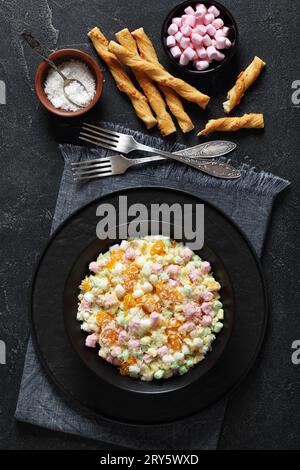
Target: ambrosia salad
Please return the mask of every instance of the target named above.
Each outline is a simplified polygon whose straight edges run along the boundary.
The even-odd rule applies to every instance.
[[[119,368],[121,374],[147,381],[171,377],[176,374],[185,374],[193,366],[203,360],[218,333],[222,330],[224,314],[219,294],[220,284],[214,279],[209,262],[204,261],[189,248],[166,237],[147,237],[123,241],[98,257],[97,261],[90,263],[89,268],[92,273],[83,280],[80,286],[79,303],[77,318],[82,323],[81,328],[89,334],[86,339],[86,346],[94,348],[99,345],[99,356]]]

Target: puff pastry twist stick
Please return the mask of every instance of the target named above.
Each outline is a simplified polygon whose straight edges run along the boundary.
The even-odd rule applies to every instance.
[[[171,116],[167,110],[166,105],[158,89],[151,79],[141,71],[135,70],[134,74],[143,91],[156,115],[159,130],[163,136],[167,136],[177,131],[174,124]],[[116,33],[116,37],[120,44],[126,48],[129,51],[139,57],[136,41],[135,40],[127,28]]]
[[[107,65],[117,85],[118,89],[129,97],[137,115],[145,124],[148,129],[154,127],[157,123],[145,96],[135,87],[123,66],[115,55],[108,50],[109,42],[99,28],[95,27],[88,34],[98,54]]]
[[[109,45],[109,50],[119,58],[119,60],[133,69],[143,71],[150,78],[158,83],[169,87],[176,91],[181,96],[189,101],[194,102],[204,109],[205,109],[210,99],[207,95],[201,93],[199,90],[180,79],[174,77],[169,73],[158,65],[144,60],[127,51],[127,49],[113,41],[111,41]]]
[[[187,133],[194,129],[194,125],[187,113],[185,111],[182,103],[180,98],[175,91],[170,88],[163,85],[159,85],[160,89],[164,95],[168,106],[170,110],[175,117],[183,133]],[[148,36],[145,32],[143,28],[138,28],[130,34],[135,38],[141,57],[145,60],[157,64],[162,68],[163,67],[159,62],[155,49],[152,42]]]
[[[266,64],[258,57],[256,55],[254,59],[251,63],[244,71],[240,73],[236,82],[233,88],[228,92],[227,96],[227,100],[223,104],[224,111],[228,114],[240,103],[245,93],[252,84],[254,83],[261,73]]]
[[[218,119],[209,120],[205,127],[202,131],[198,133],[198,136],[206,136],[212,133],[217,131],[230,132],[236,131],[243,128],[264,128],[264,118],[263,114],[255,114],[246,114],[241,117],[225,117]]]

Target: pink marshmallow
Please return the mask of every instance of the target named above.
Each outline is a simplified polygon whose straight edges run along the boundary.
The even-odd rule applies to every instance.
[[[180,31],[178,31],[174,36],[175,40],[179,43],[181,40],[183,36],[182,32]]]
[[[225,36],[223,32],[223,29],[220,29],[216,31],[215,38],[222,37],[224,37]]]
[[[167,346],[162,346],[162,347],[158,349],[158,354],[162,357],[167,354],[168,354],[169,350]]]
[[[180,252],[180,256],[185,260],[183,261],[188,261],[192,258],[193,254],[193,252],[190,248],[187,247],[183,248]]]
[[[183,37],[180,42],[180,45],[182,49],[185,49],[190,46],[190,42],[191,42],[190,38],[184,37]]]
[[[184,36],[187,37],[191,36],[192,30],[191,26],[187,25],[183,25],[185,26],[182,26],[181,31]]]
[[[168,285],[172,288],[174,288],[178,285],[178,281],[173,279],[169,279],[168,281]],[[189,62],[188,56],[187,58],[185,55],[185,60],[187,60],[187,63],[182,64],[184,65],[187,65]]]
[[[217,18],[212,22],[212,26],[217,30],[223,28],[224,24],[224,22],[221,18]]]
[[[138,349],[140,346],[140,341],[135,339],[130,339],[128,342],[128,347],[132,349]]]
[[[97,344],[98,338],[99,337],[95,334],[91,334],[86,337],[85,344],[88,347],[95,348]]]
[[[200,34],[194,33],[193,35],[192,33],[191,40],[194,46],[198,47],[202,45],[202,42],[203,38]]]
[[[196,326],[195,323],[191,322],[188,322],[184,323],[183,327],[186,333],[190,332],[194,330]]]
[[[213,14],[209,13],[205,15],[203,21],[204,25],[206,25],[206,26],[210,24],[214,21],[215,18]]]
[[[200,36],[205,36],[206,32],[206,26],[202,25],[198,25],[194,28],[193,32],[202,35]]]
[[[174,279],[175,278],[178,276],[180,270],[180,266],[178,265],[172,264],[167,267],[166,271],[170,277]],[[193,49],[192,51],[194,52]]]
[[[209,62],[206,60],[201,60],[197,62],[195,66],[197,70],[201,71],[207,69],[209,66]]]
[[[182,18],[180,17],[176,17],[172,19],[172,23],[176,24],[179,28],[180,27],[182,26]]]
[[[125,341],[128,339],[128,334],[125,330],[121,330],[118,336],[118,339],[120,342]]]
[[[216,47],[216,41],[213,37],[212,40],[212,46]]]
[[[212,40],[208,34],[206,34],[203,39],[203,44],[206,48],[207,47],[211,46],[212,42]]]
[[[202,276],[201,270],[200,269],[196,269],[192,271],[189,275],[189,276],[192,281],[193,282],[201,278]],[[199,64],[199,62],[196,63]],[[201,70],[200,68],[199,70]]]
[[[226,42],[225,46],[228,50],[232,45],[231,41],[227,38],[226,37]]]
[[[180,65],[184,66],[188,65],[190,61],[188,57],[183,53],[182,53],[179,60]],[[178,284],[174,281],[172,280],[168,280],[171,281],[175,282],[175,284]]]
[[[202,264],[201,269],[201,273],[204,274],[208,274],[211,270],[211,266],[209,262],[205,261]]]
[[[112,348],[111,352],[111,356],[115,357],[119,356],[122,352],[122,348],[120,346],[116,346]]]
[[[207,13],[207,9],[204,4],[200,4],[196,5],[196,10],[195,15],[198,20],[202,20],[206,14]]]
[[[207,315],[208,315],[212,312],[212,308],[211,304],[207,303],[209,302],[204,302],[203,304],[202,302],[201,308],[202,312]]]
[[[143,358],[143,362],[147,363],[145,364],[151,363],[153,358],[151,358],[153,357],[147,354],[144,354]]]
[[[208,34],[212,37],[214,37],[216,33],[216,29],[214,28],[212,24],[209,24],[207,27],[207,34]]]
[[[198,57],[202,60],[206,60],[208,58],[206,48],[203,47],[197,50]]]
[[[183,17],[182,22],[183,25],[188,25],[192,27],[193,28],[195,26],[196,22],[196,17],[192,15],[185,15],[187,16]]]
[[[184,10],[187,16],[188,15],[195,15],[195,13],[194,9],[190,6],[189,6]]]
[[[210,316],[206,315],[201,319],[201,325],[204,326],[210,326],[212,322],[212,318]]]
[[[186,317],[191,317],[195,315],[196,311],[195,306],[192,304],[185,304],[183,308],[183,312]]]
[[[210,291],[205,291],[202,297],[204,298],[202,299],[206,302],[208,302],[212,300],[214,296],[213,295]]]
[[[220,14],[220,12],[213,4],[212,6],[208,8],[208,13],[209,13],[213,14],[216,19]]]
[[[169,26],[168,31],[168,35],[174,35],[178,32],[179,28],[177,24],[173,23]]]
[[[220,62],[224,60],[225,59],[225,55],[219,51],[217,51],[218,55],[215,59],[216,61]]]
[[[162,271],[163,267],[160,263],[153,263],[152,268],[153,272],[158,273],[160,273]]]
[[[153,325],[157,324],[160,318],[160,314],[156,312],[152,312],[150,316],[151,322]]]
[[[134,260],[136,256],[135,250],[132,248],[128,248],[125,253],[125,258],[128,260]]]
[[[89,270],[95,273],[99,272],[101,268],[99,264],[100,263],[95,262],[91,262],[89,265]]]
[[[227,37],[229,33],[230,29],[229,27],[224,26],[222,30],[224,36]]]
[[[171,48],[172,47],[176,46],[176,40],[174,36],[168,36],[166,40],[166,43],[167,47]]]
[[[198,3],[200,4],[197,4],[195,8],[197,12],[198,11],[205,11],[205,13],[207,13],[207,9],[205,5],[202,3]]]
[[[176,46],[170,49],[170,51],[171,55],[176,59],[178,59],[181,55],[181,49],[177,46]]]
[[[219,49],[224,49],[226,46],[226,38],[222,36],[218,36],[216,39],[216,48]]]

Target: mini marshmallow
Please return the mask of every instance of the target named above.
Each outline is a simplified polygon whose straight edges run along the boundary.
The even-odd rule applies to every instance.
[[[207,69],[209,66],[209,62],[207,61],[198,61],[195,66],[197,70],[201,71]]]
[[[182,49],[185,49],[190,46],[190,42],[191,42],[190,38],[184,37],[183,36],[180,42],[180,45]]]
[[[192,30],[191,26],[187,25],[183,25],[185,26],[182,26],[181,31],[183,35],[187,37],[191,36]]]
[[[212,37],[216,36],[215,35],[217,30],[216,30],[212,24],[209,24],[206,29],[207,33],[208,34]]]
[[[183,54],[191,61],[196,57],[196,52],[191,47],[187,47],[184,52]]]
[[[224,49],[226,46],[226,38],[222,36],[220,36],[216,38],[216,48],[219,49]]]
[[[174,36],[175,40],[179,43],[181,40],[183,36],[184,35],[180,32],[182,31],[178,31]]]
[[[228,50],[232,45],[231,41],[230,41],[227,37],[225,42],[227,43],[225,45]]]
[[[225,36],[222,29],[220,29],[216,31],[215,38],[217,39],[219,37],[225,37]]]
[[[195,15],[195,13],[194,9],[190,6],[189,6],[184,10],[187,16],[188,15]]]
[[[203,37],[199,34],[196,33],[192,34],[191,39],[191,40],[194,46],[201,46],[202,44]]]
[[[168,36],[166,40],[166,43],[167,47],[171,48],[172,47],[176,46],[176,40],[174,36]]]
[[[217,30],[223,28],[224,24],[223,20],[221,18],[217,18],[212,22],[212,26]]]
[[[209,46],[207,49],[207,53],[208,57],[210,60],[214,60],[218,57],[218,53],[215,47],[213,46]]]
[[[197,50],[198,57],[202,60],[206,60],[208,58],[207,53],[207,52],[206,48],[203,47]]]
[[[206,26],[210,24],[214,21],[215,18],[213,14],[209,13],[205,15],[203,21],[204,25],[206,25]]]
[[[214,6],[212,6],[208,8],[208,13],[209,13],[213,14],[216,19],[220,14],[220,11]]]
[[[207,9],[204,4],[200,4],[196,5],[196,10],[195,15],[198,20],[200,20],[204,17],[207,12]]]
[[[202,21],[206,13],[205,11],[201,10],[197,11],[196,10],[195,17],[197,20],[198,21]]]
[[[168,35],[174,35],[178,32],[179,28],[177,24],[173,23],[169,26],[168,31]]]
[[[197,25],[196,28],[194,28],[193,32],[202,35],[200,36],[205,36],[206,32],[206,26],[202,25]]]
[[[216,61],[220,62],[224,60],[225,59],[225,55],[219,51],[217,51],[218,55],[215,59]]]
[[[203,39],[203,44],[206,48],[207,47],[211,46],[212,42],[212,41],[209,35],[206,34]]]
[[[182,22],[183,25],[188,25],[192,27],[193,28],[196,24],[196,17],[192,15],[185,15],[187,16],[183,17]]]
[[[180,57],[179,63],[184,66],[188,65],[189,61],[190,61],[188,57],[187,57],[183,52]]]
[[[216,41],[213,37],[212,42],[212,46],[216,47]]]
[[[170,51],[171,55],[176,59],[178,59],[181,55],[181,49],[177,46],[176,46],[170,49]]]
[[[176,24],[179,28],[180,27],[182,26],[182,18],[180,17],[176,17],[172,19],[172,23]]]
[[[229,33],[230,29],[229,27],[224,26],[222,30],[224,36],[227,37]]]

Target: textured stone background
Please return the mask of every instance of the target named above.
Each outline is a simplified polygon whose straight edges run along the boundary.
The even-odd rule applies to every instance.
[[[18,34],[25,27],[31,30],[49,50],[64,47],[77,47],[95,55],[86,37],[87,30],[96,25],[100,25],[109,37],[125,26],[133,29],[143,25],[158,47],[160,58],[165,61],[160,43],[160,27],[164,17],[177,2],[173,0],[124,1],[120,0],[39,0],[0,0],[1,35],[0,52],[0,79],[5,81],[7,86],[7,104],[0,106],[1,183],[0,187],[1,213],[1,272],[0,337],[7,345],[7,366],[0,366],[0,449],[22,449],[55,448],[70,449],[101,448],[101,444],[16,423],[13,417],[21,375],[28,334],[27,307],[30,279],[39,253],[47,241],[62,169],[62,162],[57,146],[60,142],[75,142],[81,120],[61,120],[49,115],[40,105],[34,94],[34,76],[39,60],[29,49],[20,42]],[[221,115],[221,102],[228,85],[233,83],[236,72],[249,63],[256,53],[269,63],[266,72],[249,93],[237,112],[264,112],[266,117],[266,132],[244,132],[232,136],[239,146],[233,158],[236,162],[246,162],[291,180],[292,188],[278,200],[265,249],[263,262],[271,297],[271,313],[266,342],[256,367],[231,399],[227,413],[220,443],[221,449],[270,448],[299,448],[300,367],[291,364],[291,342],[300,338],[299,265],[299,188],[300,184],[299,141],[299,123],[300,109],[293,107],[291,99],[291,83],[300,78],[299,39],[299,11],[297,3],[291,0],[248,0],[223,0],[236,17],[241,34],[239,52],[229,72],[211,81],[197,84],[215,97],[206,114],[191,105],[191,111],[199,129],[205,122],[207,117]],[[92,113],[93,117],[124,123],[143,131],[126,98],[118,94],[109,74],[105,71],[105,85],[103,98]],[[179,137],[180,141],[192,144],[196,142],[196,136]]]

